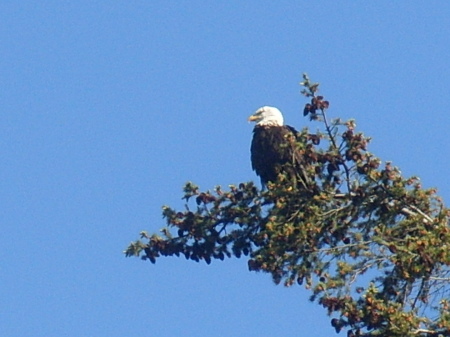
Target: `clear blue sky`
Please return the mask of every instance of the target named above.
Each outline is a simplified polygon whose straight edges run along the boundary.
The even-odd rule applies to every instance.
[[[160,259],[155,266],[137,259],[125,259],[121,251],[145,229],[152,233],[162,227],[161,206],[165,204],[182,209],[181,186],[190,179],[205,189],[257,179],[250,168],[249,153],[252,126],[245,119],[261,105],[274,105],[284,112],[286,122],[300,129],[309,123],[299,114],[306,100],[298,94],[302,71],[321,83],[322,92],[331,102],[330,115],[357,119],[358,129],[373,137],[372,152],[384,160],[392,160],[407,175],[419,175],[425,187],[438,187],[440,195],[450,201],[449,157],[450,27],[450,1],[389,2],[287,1],[54,1],[3,1],[0,5],[0,68],[1,216],[0,335],[9,337],[104,336],[223,336],[329,336],[335,334],[323,309],[307,301],[308,293],[298,285],[289,289],[273,285],[268,275],[248,273],[245,260],[230,260],[209,265],[174,258]]]

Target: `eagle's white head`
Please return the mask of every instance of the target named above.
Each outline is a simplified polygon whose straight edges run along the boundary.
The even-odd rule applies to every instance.
[[[268,106],[264,106],[259,108],[255,113],[248,118],[248,121],[255,122],[259,126],[283,126],[284,120],[281,112],[277,108]]]

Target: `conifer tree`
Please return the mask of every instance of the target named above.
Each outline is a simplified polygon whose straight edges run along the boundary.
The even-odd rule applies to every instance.
[[[383,162],[368,150],[370,139],[357,130],[355,120],[328,119],[329,102],[318,94],[319,85],[303,75],[302,93],[308,100],[302,113],[314,123],[319,123],[321,132],[311,133],[307,127],[296,135],[297,150],[306,158],[304,170],[313,178],[314,188],[306,190],[294,184],[282,174],[262,191],[251,181],[224,189],[218,186],[212,191],[202,191],[194,183],[188,182],[183,188],[186,207],[182,212],[164,205],[163,214],[167,226],[158,234],[140,233],[141,239],[131,243],[125,252],[126,256],[137,256],[154,263],[161,256],[182,256],[189,260],[210,262],[232,257],[248,259],[248,270],[269,273],[276,284],[282,283],[286,286],[300,285],[311,292],[310,299],[324,308],[331,318],[331,326],[338,332],[345,331],[347,336],[426,337],[450,336],[450,227],[450,210],[446,208],[434,189],[424,189],[417,177],[403,177],[400,170],[389,162]]]

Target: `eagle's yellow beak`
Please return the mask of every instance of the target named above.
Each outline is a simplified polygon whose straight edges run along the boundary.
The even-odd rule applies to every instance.
[[[259,116],[253,115],[252,115],[248,118],[248,122],[253,122],[259,120]]]

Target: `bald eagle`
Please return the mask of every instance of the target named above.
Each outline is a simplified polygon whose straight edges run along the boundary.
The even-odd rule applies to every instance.
[[[282,113],[275,107],[264,106],[260,108],[252,115],[247,119],[252,122],[256,122],[253,132],[253,138],[251,144],[251,160],[252,168],[260,178],[263,189],[269,181],[272,182],[277,181],[279,174],[285,174],[291,181],[298,182],[306,187],[305,175],[304,172],[299,172],[302,168],[302,157],[297,150],[296,140],[297,131],[291,126],[285,125]]]

